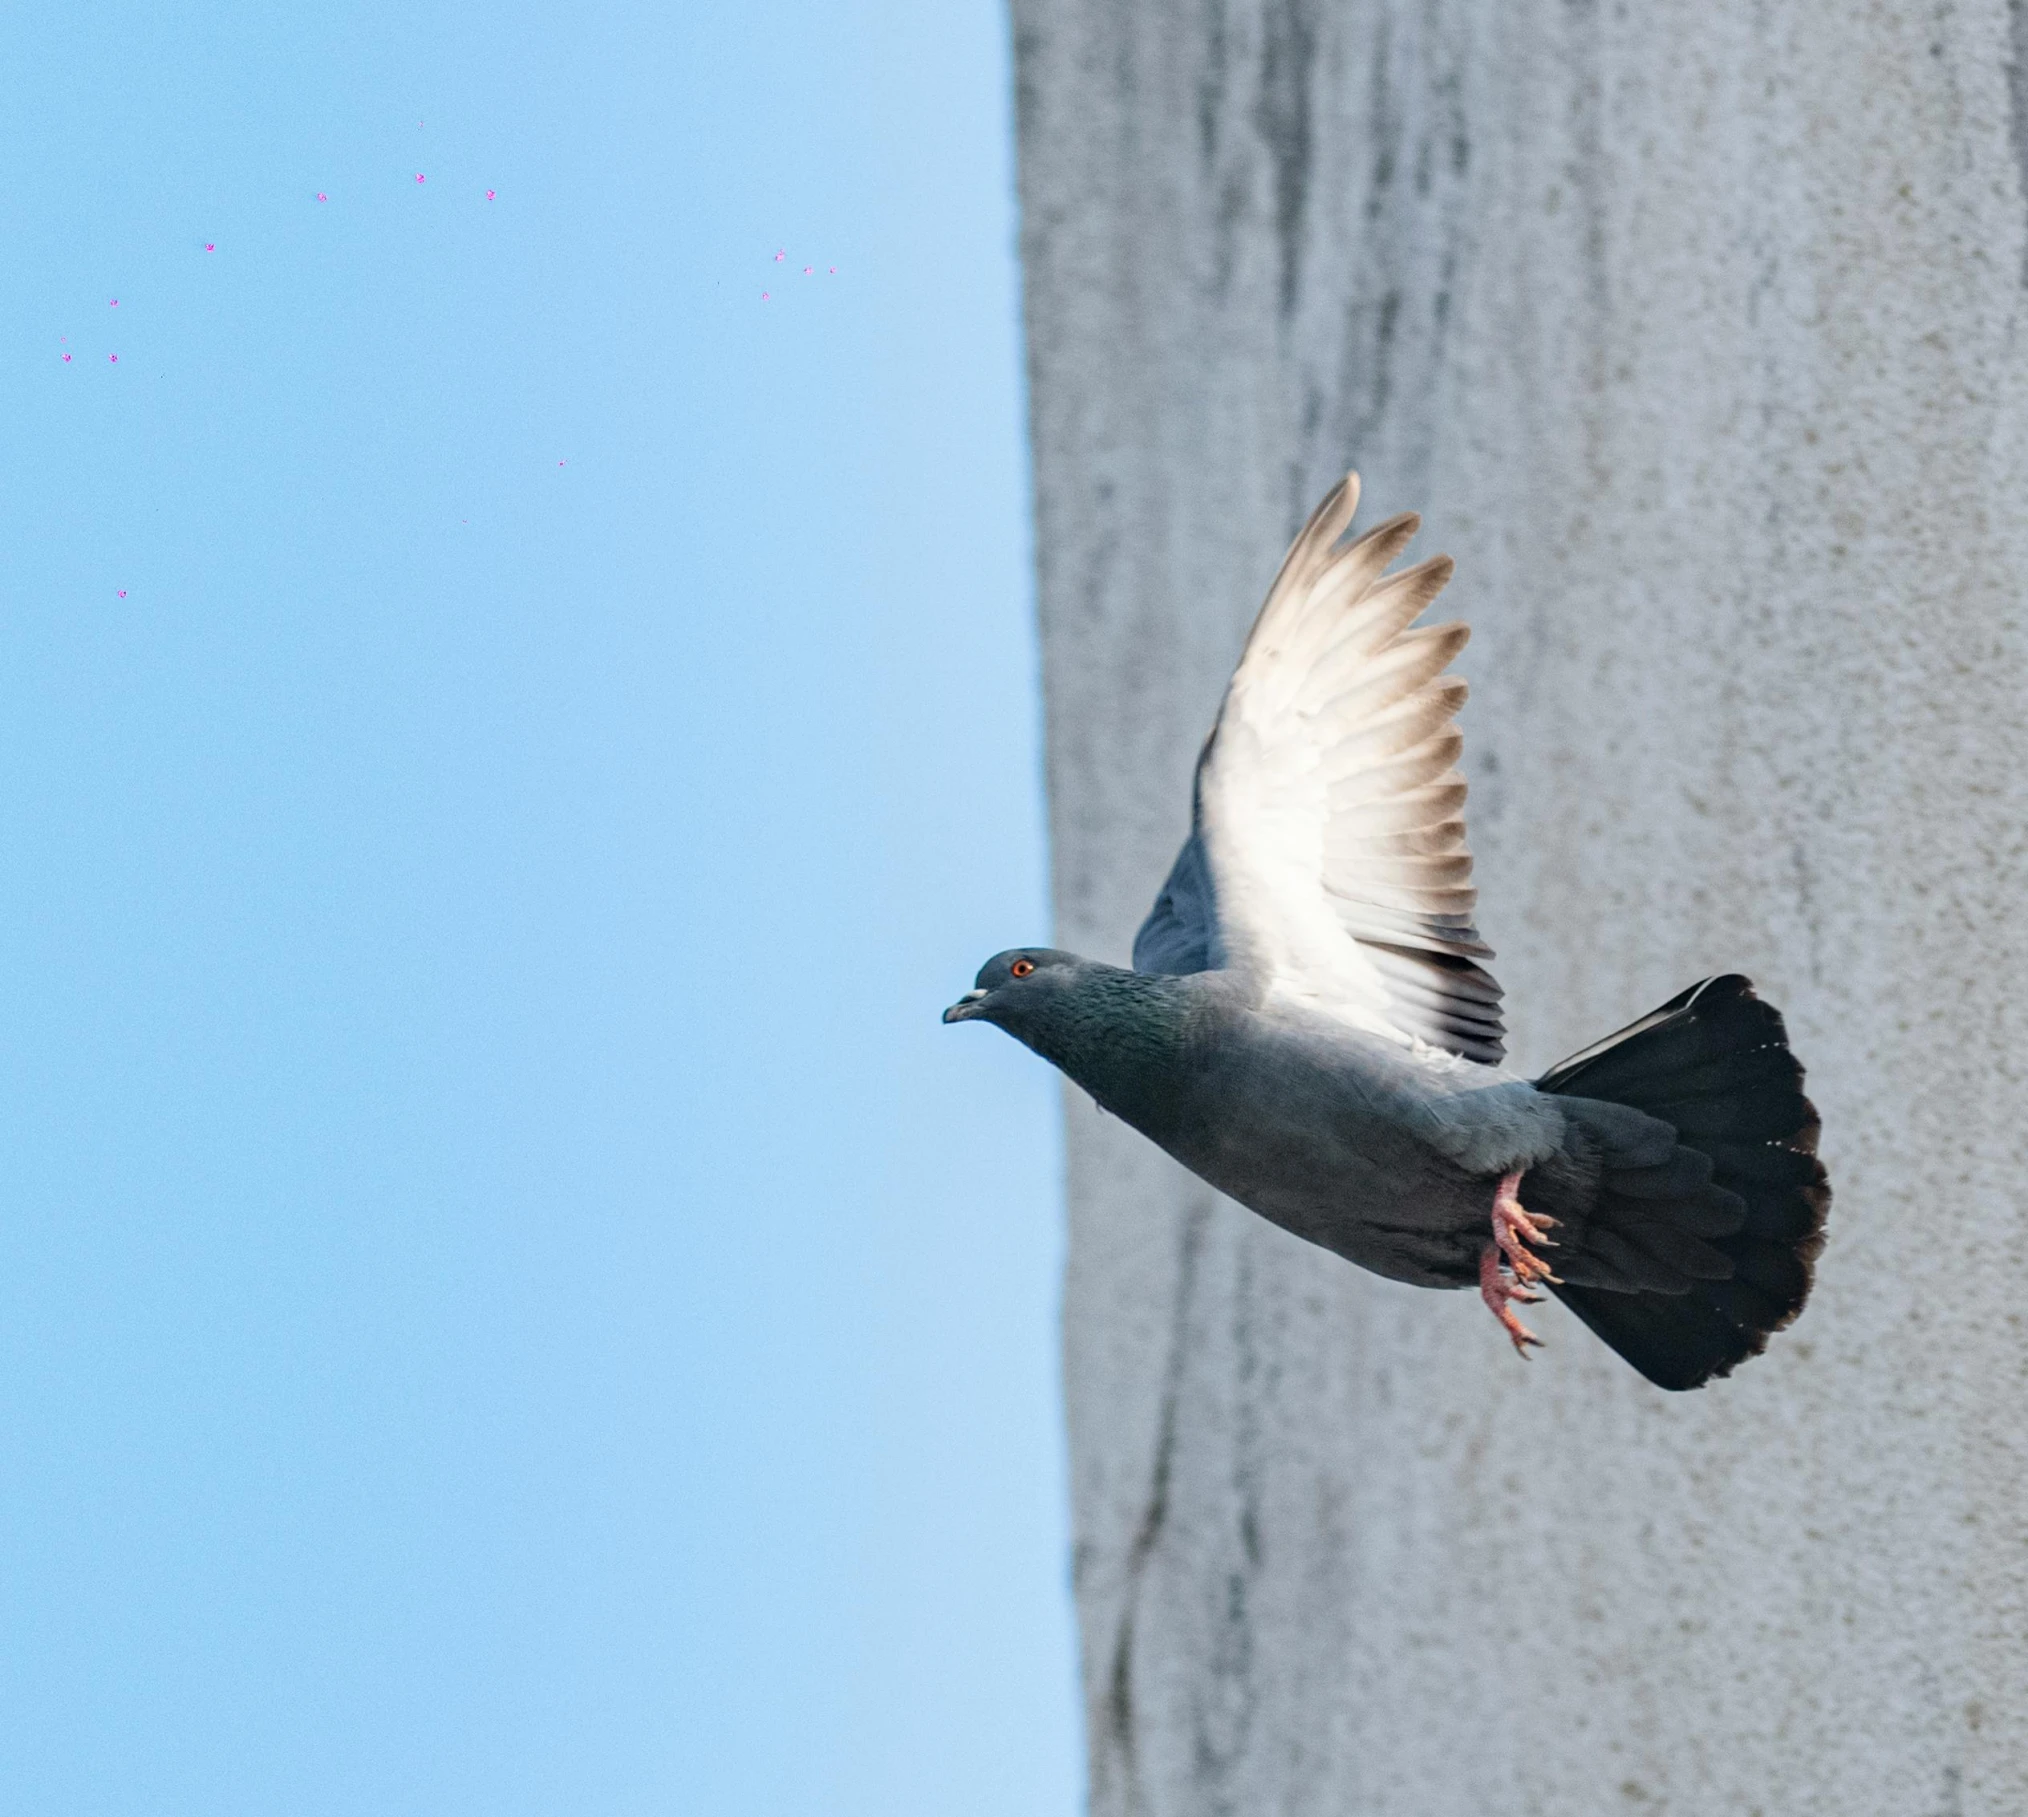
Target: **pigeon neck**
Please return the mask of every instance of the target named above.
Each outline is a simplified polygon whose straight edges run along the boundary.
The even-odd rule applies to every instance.
[[[1156,1127],[1173,1118],[1178,1109],[1177,1079],[1184,1061],[1190,1015],[1184,980],[1093,965],[1076,989],[1051,1005],[1052,1013],[1038,1027],[1016,1030],[1023,1041],[1083,1088],[1104,1108],[1159,1140]]]

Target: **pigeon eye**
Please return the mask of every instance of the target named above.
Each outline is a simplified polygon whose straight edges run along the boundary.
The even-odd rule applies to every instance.
[[[1009,968],[1012,976],[1017,979],[1029,976],[1036,969],[1033,961],[1024,957],[1013,961]]]

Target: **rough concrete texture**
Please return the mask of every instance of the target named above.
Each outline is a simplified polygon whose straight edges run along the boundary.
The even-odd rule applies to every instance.
[[[1540,1308],[1551,1351],[1524,1367],[1476,1301],[1372,1280],[1226,1203],[1073,1096],[1066,1339],[1094,1811],[1113,1814],[1946,1816],[2028,1810],[2028,1092],[2028,724],[2028,330],[2028,25],[2001,0],[1781,7],[1754,0],[1609,5],[1510,0],[1014,0],[1059,941],[1119,960],[1183,832],[1192,759],[1284,540],[1342,466],[1366,475],[1365,521],[1412,506],[1461,565],[1447,604],[1476,624],[1465,725],[1482,908],[1523,1064],[1538,1068],[1716,970],[1744,969],[1784,1011],[1822,1114],[1836,1201],[1816,1298],[1800,1324],[1731,1381],[1679,1398],[1649,1388],[1555,1306]]]

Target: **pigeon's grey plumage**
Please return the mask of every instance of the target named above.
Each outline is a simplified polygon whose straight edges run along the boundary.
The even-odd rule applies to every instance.
[[[1802,1309],[1830,1195],[1814,1153],[1817,1124],[1777,1014],[1739,977],[1714,978],[1533,1082],[1505,1072],[1501,994],[1477,931],[1455,717],[1465,685],[1443,671],[1469,635],[1461,624],[1411,628],[1453,571],[1443,556],[1390,574],[1419,524],[1403,515],[1344,542],[1358,499],[1357,476],[1347,476],[1299,534],[1269,592],[1198,765],[1193,826],[1123,969],[1048,949],[1016,949],[993,958],[945,1019],[995,1021],[1210,1183],[1280,1226],[1390,1279],[1428,1287],[1478,1286],[1519,1346],[1534,1341],[1506,1306],[1541,1281],[1648,1378],[1667,1388],[1693,1388],[1751,1355]]]

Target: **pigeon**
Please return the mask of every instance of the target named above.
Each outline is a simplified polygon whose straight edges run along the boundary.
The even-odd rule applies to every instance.
[[[1445,671],[1470,634],[1462,623],[1416,626],[1455,567],[1443,555],[1392,571],[1420,526],[1406,513],[1349,538],[1360,490],[1356,473],[1332,489],[1292,545],[1256,620],[1196,768],[1191,830],[1134,944],[1130,970],[1043,946],[998,953],[942,1019],[997,1024],[1211,1186],[1292,1234],[1397,1283],[1477,1291],[1523,1358],[1540,1341],[1513,1309],[1550,1293],[1646,1379],[1667,1391],[1698,1388],[1755,1355],[1803,1310],[1824,1238],[1831,1189],[1816,1153],[1819,1124],[1779,1014],[1741,975],[1713,976],[1532,1080],[1506,1068],[1501,993],[1477,930],[1456,716],[1467,688]]]

